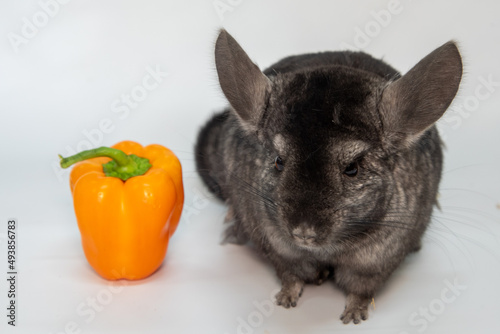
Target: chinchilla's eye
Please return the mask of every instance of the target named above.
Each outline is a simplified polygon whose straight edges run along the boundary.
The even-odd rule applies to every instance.
[[[359,166],[357,161],[354,162],[347,166],[345,170],[344,169],[344,174],[350,177],[352,177],[356,176],[358,172]]]
[[[277,156],[275,159],[275,167],[278,171],[282,171],[284,168],[283,159],[282,161],[281,157]]]

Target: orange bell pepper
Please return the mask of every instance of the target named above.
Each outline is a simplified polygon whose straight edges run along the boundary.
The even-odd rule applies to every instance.
[[[155,272],[162,263],[167,250],[169,239],[176,229],[181,215],[184,199],[181,164],[173,152],[162,146],[155,144],[144,147],[132,141],[123,141],[110,148],[104,147],[82,152],[67,158],[61,158],[61,165],[64,169],[77,162],[70,174],[70,185],[74,201],[74,207],[85,255],[90,264],[98,274],[109,280],[124,279],[135,280],[144,278]]]

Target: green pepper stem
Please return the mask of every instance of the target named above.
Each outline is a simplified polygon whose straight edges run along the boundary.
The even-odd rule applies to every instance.
[[[59,154],[61,168],[67,168],[76,163],[81,161],[98,157],[108,157],[113,160],[103,165],[103,170],[106,176],[118,177],[124,181],[131,177],[145,174],[151,166],[148,159],[126,154],[122,151],[117,149],[106,147],[99,147],[99,148],[83,151],[70,157],[64,158]]]
[[[98,157],[108,157],[112,159],[121,167],[129,165],[132,161],[127,154],[120,150],[112,148],[106,147],[100,147],[94,149],[83,151],[72,156],[65,158],[59,155],[60,159],[60,164],[62,168],[67,168],[76,163],[85,160]]]

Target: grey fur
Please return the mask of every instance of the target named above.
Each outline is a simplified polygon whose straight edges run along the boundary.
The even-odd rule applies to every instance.
[[[273,65],[262,74],[232,37],[222,29],[216,45],[216,63],[221,86],[232,107],[213,117],[200,132],[196,148],[197,170],[209,188],[230,206],[228,217],[230,224],[226,231],[226,240],[240,244],[251,242],[273,264],[282,283],[282,289],[276,297],[277,303],[285,307],[295,306],[306,283],[321,283],[330,277],[347,295],[345,310],[341,317],[344,323],[358,323],[368,317],[367,307],[373,296],[409,253],[420,248],[421,238],[429,223],[441,175],[442,155],[439,136],[434,124],[446,110],[457,92],[462,73],[462,62],[454,42],[448,42],[426,57],[403,77],[390,66],[362,52],[329,52],[288,57]],[[345,173],[348,165],[358,167],[357,176],[349,177]],[[275,159],[278,155],[282,158],[284,168],[281,172],[275,168]]]

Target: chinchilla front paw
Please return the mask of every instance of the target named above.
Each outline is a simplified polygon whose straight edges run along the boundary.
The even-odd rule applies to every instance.
[[[298,300],[302,294],[304,283],[302,282],[292,282],[294,283],[284,284],[280,292],[276,296],[276,304],[282,306],[286,308],[295,307],[297,304]]]
[[[368,320],[368,305],[370,304],[371,298],[364,298],[353,294],[349,294],[347,298],[346,303],[345,309],[340,318],[344,324],[348,324],[352,321],[355,324],[359,324],[363,320]]]

